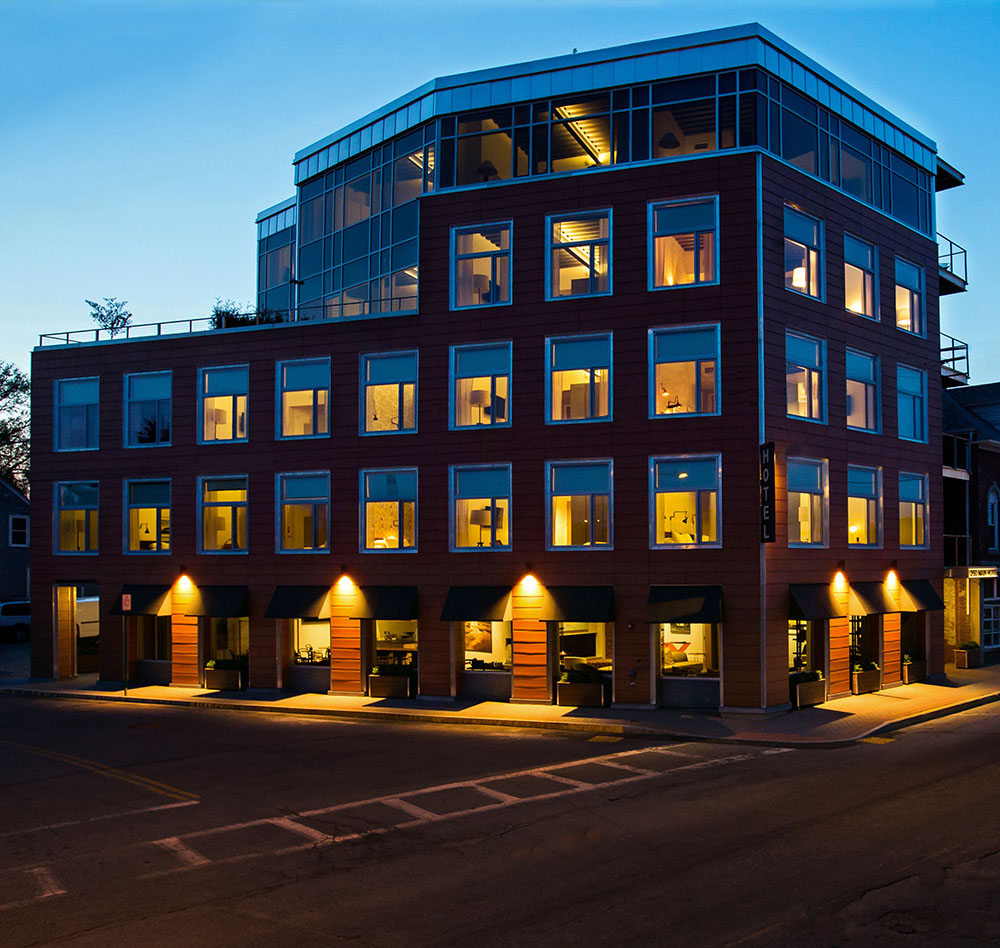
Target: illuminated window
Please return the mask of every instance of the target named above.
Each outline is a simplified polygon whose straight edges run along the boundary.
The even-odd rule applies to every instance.
[[[200,373],[201,433],[203,442],[222,442],[245,441],[247,437],[248,365],[237,365],[202,369]]]
[[[881,469],[875,468],[849,466],[847,471],[848,493],[848,544],[877,547],[881,545]]]
[[[330,659],[331,635],[331,624],[329,619],[320,620],[300,619],[294,619],[294,647],[293,660],[295,664],[329,665]]]
[[[845,271],[845,308],[850,312],[870,318],[877,319],[878,315],[876,295],[877,283],[876,270],[877,254],[875,246],[845,233],[844,237]]]
[[[201,526],[201,552],[247,552],[247,510],[248,478],[244,476],[231,477],[199,478]]]
[[[361,471],[362,507],[362,550],[373,551],[402,550],[412,552],[416,550],[416,524],[417,472],[415,468]]]
[[[668,622],[659,624],[658,634],[660,658],[660,675],[665,677],[684,676],[719,677],[718,623],[706,623]]]
[[[784,248],[785,288],[818,299],[822,298],[822,222],[786,205],[784,211],[784,225],[785,231]]]
[[[549,527],[547,548],[611,548],[613,540],[612,527],[612,462],[608,461],[548,462],[546,468],[549,505]]]
[[[330,358],[279,362],[277,366],[278,401],[278,438],[309,438],[328,436],[329,430]]]
[[[170,530],[171,484],[169,480],[126,481],[127,529],[126,548],[128,552],[170,552]]]
[[[788,664],[789,672],[795,672],[813,670],[813,647],[812,622],[806,620],[788,619]]]
[[[451,482],[453,518],[452,550],[511,549],[510,522],[511,465],[499,465],[487,467],[452,467]]]
[[[650,467],[651,514],[650,535],[651,547],[718,545],[720,534],[719,526],[721,465],[721,455],[696,457],[671,457],[651,458]]]
[[[898,365],[897,370],[898,434],[900,439],[922,442],[927,442],[926,372],[903,365]]]
[[[279,524],[279,551],[304,551],[325,552],[329,550],[329,472],[278,474]]]
[[[610,210],[574,216],[547,218],[550,236],[549,289],[548,298],[602,295],[611,293],[610,232]]]
[[[505,426],[510,425],[510,408],[511,342],[456,346],[451,349],[453,412],[453,427],[472,427],[484,425]]]
[[[901,258],[895,258],[895,290],[896,324],[899,329],[919,335],[924,335],[923,292],[924,275],[922,268]]]
[[[650,238],[649,289],[713,283],[718,282],[717,242],[718,232],[718,198],[714,196],[706,198],[649,204],[649,232]]]
[[[846,421],[848,427],[871,432],[878,432],[880,427],[879,410],[879,361],[877,357],[848,347],[846,353]]]
[[[157,372],[131,374],[125,376],[126,396],[126,445],[131,446],[169,444],[171,440],[171,394],[172,372]]]
[[[651,416],[663,415],[717,414],[719,410],[719,380],[718,376],[719,352],[719,326],[658,329],[649,330],[650,379],[649,408]]]
[[[606,420],[611,418],[611,385],[612,339],[611,334],[549,338],[546,342],[550,383],[548,390],[549,403],[547,417],[548,423]]]
[[[60,451],[77,450],[96,450],[99,446],[99,377],[63,379],[55,381],[55,448]]]
[[[796,333],[786,332],[786,409],[789,416],[817,422],[826,422],[825,341]]]
[[[366,434],[383,434],[412,431],[416,431],[416,391],[418,364],[418,354],[416,350],[363,355],[361,359],[363,416],[361,422],[361,433]]]
[[[511,222],[457,228],[452,230],[452,309],[511,303]]]
[[[828,504],[827,479],[827,463],[823,460],[789,458],[787,462],[788,520],[788,546],[825,546],[827,542]]]
[[[59,553],[96,553],[98,549],[98,482],[82,482],[56,483],[54,491],[56,506],[56,539],[55,550]]]
[[[900,472],[899,477],[899,547],[925,547],[927,543],[926,529],[927,525],[927,476],[923,475]]]

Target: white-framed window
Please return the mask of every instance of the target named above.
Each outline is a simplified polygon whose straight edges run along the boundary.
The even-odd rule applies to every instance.
[[[798,333],[786,332],[786,407],[788,416],[821,423],[826,422],[826,344],[824,340]]]
[[[169,479],[151,480],[125,480],[124,485],[126,535],[124,547],[126,553],[166,553],[170,551],[171,483]]]
[[[667,456],[650,458],[650,548],[670,548],[721,545],[720,505],[721,487],[721,455]]]
[[[84,450],[97,450],[99,446],[99,377],[87,377],[83,378],[61,379],[55,381],[55,451]]]
[[[672,415],[715,414],[720,413],[719,360],[719,324],[714,325],[649,329],[649,417]]]
[[[899,548],[923,548],[928,546],[927,530],[928,520],[928,476],[923,474],[899,472]]]
[[[984,600],[982,604],[981,617],[981,640],[983,649],[990,649],[1000,647],[1000,602],[996,601],[988,602]]]
[[[848,501],[848,543],[852,545],[880,547],[882,542],[882,496],[881,469],[849,465],[847,471]]]
[[[823,277],[822,270],[823,248],[823,221],[785,204],[784,213],[784,265],[786,289],[817,299],[823,299]]]
[[[613,547],[613,464],[611,460],[546,462],[547,508],[547,549],[609,549]]]
[[[329,552],[330,494],[330,480],[329,471],[313,471],[280,474],[276,475],[277,510],[277,548],[279,552]]]
[[[451,427],[510,426],[511,342],[505,342],[451,346]]]
[[[714,284],[719,282],[718,253],[719,208],[717,195],[663,202],[653,202],[648,205],[648,229],[649,239],[648,260],[648,289],[666,289],[681,286]]]
[[[379,435],[406,432],[415,432],[417,428],[417,396],[418,354],[417,349],[361,355],[361,393],[360,402],[363,414],[360,420],[360,432],[364,435]]]
[[[612,292],[611,273],[611,210],[605,210],[579,214],[549,216],[546,220],[550,243],[548,262],[547,299],[585,296],[608,295]]]
[[[247,438],[249,366],[245,364],[202,368],[199,373],[200,423],[200,440],[204,443],[217,443],[243,441]]]
[[[22,515],[14,515],[9,515],[8,532],[8,546],[13,547],[28,547],[30,542],[29,517]]]
[[[511,303],[511,220],[456,228],[451,231],[452,254],[451,309],[507,304]]]
[[[846,351],[846,423],[849,428],[876,433],[880,431],[880,369],[878,356],[848,347]]]
[[[925,332],[924,311],[924,268],[898,257],[895,260],[895,292],[896,326],[901,330],[923,336]]]
[[[1000,490],[994,485],[988,490],[987,507],[987,520],[989,549],[992,553],[1000,549]]]
[[[373,469],[360,471],[361,505],[360,548],[362,552],[377,551],[416,552],[417,520],[417,468],[399,468],[395,469]]]
[[[452,551],[485,551],[510,550],[512,545],[511,521],[511,465],[481,465],[453,466],[450,470],[452,525],[450,547]]]
[[[612,333],[551,337],[546,340],[546,365],[548,374],[546,423],[584,422],[610,420],[612,416]]]
[[[927,420],[926,371],[900,364],[897,367],[897,397],[898,435],[900,439],[921,442],[927,442]]]
[[[166,371],[126,374],[125,379],[126,408],[125,419],[126,447],[161,445],[169,445],[171,441],[172,407],[172,371]]]
[[[844,236],[845,278],[845,309],[855,314],[878,320],[877,275],[877,247],[846,232]]]
[[[243,475],[237,476],[203,477],[198,479],[200,527],[200,553],[247,553],[248,476]]]
[[[824,547],[828,545],[829,500],[828,485],[828,462],[824,459],[797,458],[789,457],[787,461],[787,491],[788,495],[787,514],[788,546],[793,547]]]
[[[330,382],[330,357],[322,358],[278,361],[276,374],[277,396],[277,438],[282,439],[303,439],[329,436],[330,409],[329,404]]]
[[[98,531],[99,485],[97,481],[55,483],[54,488],[55,514],[55,532],[54,552],[61,553],[97,554],[98,550]]]

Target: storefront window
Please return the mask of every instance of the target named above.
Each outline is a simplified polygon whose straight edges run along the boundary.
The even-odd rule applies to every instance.
[[[719,677],[718,652],[718,625],[713,623],[660,623],[659,634],[661,665],[661,676],[696,676]]]
[[[813,669],[812,623],[806,620],[788,620],[788,666],[790,672],[807,671]]]
[[[375,642],[376,664],[390,664],[416,667],[418,655],[418,628],[416,620],[375,620]]]
[[[568,671],[578,664],[587,664],[599,670],[610,672],[612,667],[613,646],[611,625],[601,622],[558,622],[558,647],[561,670]]]
[[[330,661],[331,626],[329,620],[296,619],[294,623],[294,660],[296,664],[328,665]]]
[[[462,624],[463,628],[466,670],[512,670],[512,652],[511,623],[498,621],[470,621]]]
[[[158,616],[136,615],[138,647],[138,661],[171,661],[171,631],[172,619],[170,615]]]
[[[207,643],[208,660],[246,663],[248,659],[249,645],[249,632],[248,617],[207,617],[202,620]]]

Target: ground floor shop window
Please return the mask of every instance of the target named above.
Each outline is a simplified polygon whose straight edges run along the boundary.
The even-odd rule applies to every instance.
[[[375,640],[376,664],[392,664],[417,667],[418,631],[416,620],[405,621],[375,620]]]
[[[560,622],[557,629],[559,658],[561,670],[570,671],[574,665],[585,664],[600,670],[610,672],[612,667],[613,646],[611,628],[606,622]]]
[[[901,650],[904,661],[919,661],[925,659],[926,645],[925,613],[902,613],[901,618],[900,632]]]
[[[714,623],[660,623],[659,628],[661,675],[666,676],[704,676],[717,677],[719,673],[718,650],[718,625]]]
[[[853,669],[857,670],[855,666],[861,665],[863,670],[870,670],[867,666],[872,665],[876,667],[879,660],[877,632],[875,624],[878,620],[878,616],[863,616],[851,615],[850,620],[850,661]]]
[[[329,665],[330,657],[331,628],[329,620],[295,619],[294,624],[294,660],[295,664],[318,665]]]
[[[813,645],[812,622],[805,620],[788,620],[788,666],[790,672],[807,671],[813,670]]]
[[[988,649],[1000,647],[1000,601],[984,601],[982,608],[981,633],[981,644],[984,649]]]
[[[249,644],[249,626],[247,617],[207,617],[202,620],[207,648],[207,659],[215,662],[215,668],[246,666],[248,660]],[[221,661],[228,664],[220,665]]]
[[[512,667],[512,650],[511,623],[499,621],[471,621],[462,623],[465,655],[465,667],[467,671],[489,670],[494,671],[510,671]]]
[[[138,645],[138,661],[171,661],[171,630],[172,620],[170,615],[158,616],[141,615],[136,617]]]

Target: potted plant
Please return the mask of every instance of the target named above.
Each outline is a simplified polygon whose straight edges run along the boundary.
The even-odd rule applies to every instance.
[[[856,695],[878,691],[881,686],[881,674],[879,665],[871,661],[856,662],[852,668],[852,693]]]
[[[974,668],[980,666],[980,647],[978,643],[970,640],[957,645],[954,650],[954,663],[957,668]]]
[[[822,672],[818,670],[801,670],[789,674],[790,698],[795,708],[811,707],[826,701],[826,684]]]
[[[405,698],[412,697],[415,691],[413,687],[415,675],[415,667],[410,665],[390,664],[380,664],[372,667],[368,680],[368,693],[370,697],[387,698]]]
[[[207,662],[205,668],[205,688],[213,690],[242,690],[246,667],[246,663],[239,659],[212,659]]]
[[[605,676],[594,666],[584,663],[577,663],[570,669],[562,673],[557,683],[557,705],[562,706],[587,707],[604,707]]]
[[[903,680],[905,684],[909,684],[919,682],[925,680],[927,676],[927,664],[926,659],[916,659],[908,654],[904,654],[903,659],[902,670]]]

